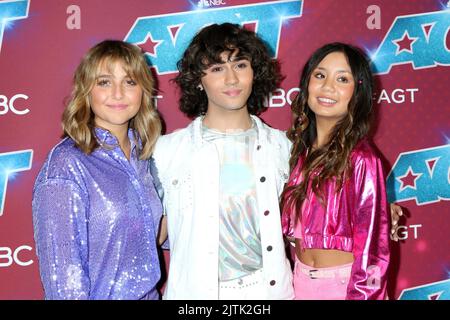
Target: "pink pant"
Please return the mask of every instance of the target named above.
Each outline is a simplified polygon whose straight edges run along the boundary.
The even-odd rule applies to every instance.
[[[294,284],[295,300],[345,300],[348,283],[350,278],[352,263],[333,267],[323,268],[314,268],[301,263],[296,256],[295,262],[294,275]]]

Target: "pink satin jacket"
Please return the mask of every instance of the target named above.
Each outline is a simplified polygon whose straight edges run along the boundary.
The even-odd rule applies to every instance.
[[[283,234],[300,239],[302,248],[315,249],[334,249],[353,253],[354,259],[346,299],[355,300],[378,299],[385,299],[387,274],[390,255],[389,248],[389,214],[386,197],[385,182],[381,162],[372,146],[366,140],[362,140],[355,147],[350,156],[353,172],[351,178],[346,181],[340,191],[336,192],[336,180],[329,180],[325,185],[323,197],[325,201],[322,205],[309,184],[306,198],[301,207],[301,222],[295,219],[296,212],[294,204],[284,209],[282,213],[282,222]],[[301,168],[305,157],[300,157],[298,163],[291,174],[287,186],[298,185],[302,180]]]

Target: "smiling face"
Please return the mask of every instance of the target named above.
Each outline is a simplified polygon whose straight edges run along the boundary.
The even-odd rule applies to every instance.
[[[223,112],[241,110],[247,107],[247,101],[252,91],[253,79],[253,70],[250,61],[246,60],[237,60],[235,51],[228,60],[228,53],[224,52],[221,56],[223,63],[219,64],[214,64],[210,66],[204,71],[205,75],[201,78],[201,84],[208,98],[208,112]]]
[[[90,93],[90,102],[92,110],[95,116],[94,120],[96,125],[112,132],[119,130],[127,129],[129,121],[136,115],[140,108],[143,94],[143,89],[124,71],[124,63],[119,60],[108,64],[104,61],[100,65],[94,85]]]
[[[308,88],[308,105],[315,115],[316,119],[325,118],[328,120],[338,121],[347,115],[349,102],[352,98],[355,86],[355,81],[346,57],[342,52],[332,52],[326,56],[317,66],[313,71],[310,78]]]

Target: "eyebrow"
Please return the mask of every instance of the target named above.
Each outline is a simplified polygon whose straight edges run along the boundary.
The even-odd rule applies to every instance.
[[[114,76],[110,74],[101,74],[97,76],[97,78],[108,77],[106,78],[111,78]]]
[[[96,79],[101,78],[115,78],[114,75],[110,74],[101,74],[97,76],[96,75]],[[125,75],[124,78],[128,78],[132,79],[134,78],[129,75]]]
[[[337,70],[337,73],[347,73],[352,74],[352,72],[348,70],[346,70],[340,69],[342,70]],[[321,67],[317,67],[314,69],[317,69],[327,71],[325,68]]]
[[[245,56],[232,56],[228,61],[231,62],[242,61],[246,60],[244,61],[251,61]]]
[[[234,63],[243,61],[247,61],[250,62],[250,60],[245,57],[235,57],[229,60],[225,61],[222,60],[221,62],[214,63],[208,66],[210,67],[216,65],[222,65],[228,63]]]

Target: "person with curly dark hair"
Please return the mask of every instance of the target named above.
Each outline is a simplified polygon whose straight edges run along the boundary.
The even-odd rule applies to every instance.
[[[220,25],[216,24],[204,29],[201,34],[197,35],[187,49],[178,64],[179,73],[175,80],[181,90],[181,97],[179,101],[180,110],[189,117],[193,118],[207,113],[209,101],[208,92],[203,92],[202,79],[205,75],[205,69],[214,64],[220,64],[231,59],[238,60],[247,60],[251,66],[253,72],[252,89],[246,101],[246,106],[249,114],[258,115],[266,110],[265,101],[269,93],[275,90],[281,78],[277,61],[269,57],[266,47],[260,38],[256,37],[255,33],[228,23]]]
[[[238,25],[226,23],[210,25],[204,28],[194,37],[178,64],[179,74],[175,79],[181,90],[180,110],[194,120],[185,128],[160,138],[155,148],[154,159],[164,194],[163,201],[166,216],[170,246],[170,264],[164,299],[290,299],[294,297],[290,264],[286,256],[282,233],[278,198],[288,177],[288,159],[291,145],[284,132],[269,127],[256,116],[266,109],[265,101],[281,79],[277,62],[271,58],[263,41],[254,33]]]

